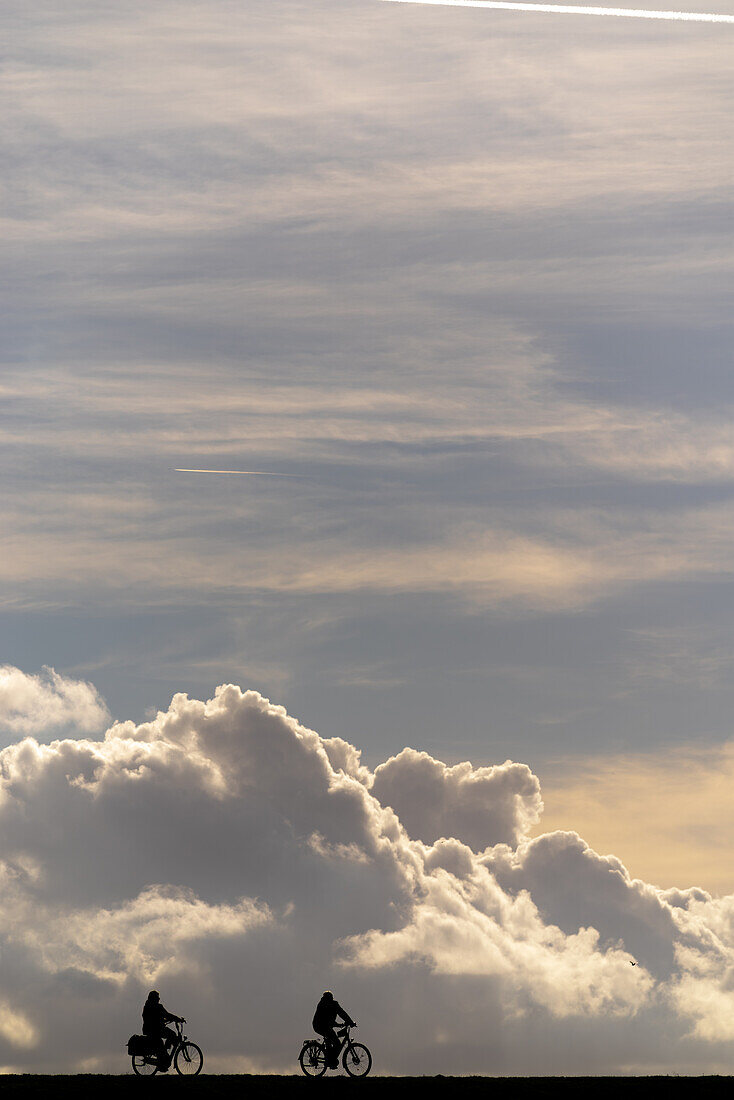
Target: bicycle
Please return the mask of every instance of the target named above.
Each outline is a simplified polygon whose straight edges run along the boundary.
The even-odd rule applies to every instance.
[[[137,1076],[151,1076],[159,1072],[166,1072],[173,1063],[178,1075],[199,1075],[203,1065],[203,1054],[200,1047],[188,1039],[183,1033],[183,1025],[186,1021],[182,1019],[174,1021],[177,1034],[177,1040],[169,1056],[161,1047],[161,1042],[156,1039],[144,1039],[145,1046],[140,1045],[138,1050],[130,1050],[133,1070]]]
[[[337,1061],[340,1054],[343,1068],[350,1077],[362,1077],[368,1074],[372,1065],[372,1057],[368,1048],[362,1044],[353,1042],[350,1035],[351,1025],[346,1025],[335,1032],[341,1041],[336,1057]],[[312,1077],[322,1077],[328,1067],[325,1043],[315,1039],[305,1039],[299,1055],[299,1063],[303,1074]]]

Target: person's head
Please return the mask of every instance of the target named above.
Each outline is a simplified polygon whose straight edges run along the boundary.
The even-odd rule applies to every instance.
[[[160,996],[159,991],[153,990],[149,992],[147,1000],[150,1002],[156,1002],[160,1000]]]
[[[323,1000],[332,1001],[334,1000],[332,992],[327,990],[323,992],[322,998]]]

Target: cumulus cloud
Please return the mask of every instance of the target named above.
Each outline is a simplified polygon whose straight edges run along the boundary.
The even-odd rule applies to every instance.
[[[372,793],[382,804],[394,808],[412,838],[432,843],[443,837],[456,837],[477,851],[498,843],[516,844],[539,819],[542,808],[539,782],[527,766],[509,761],[499,766],[474,768],[468,761],[449,767],[425,753],[407,748],[375,769]]]
[[[573,1072],[657,1066],[676,1038],[675,1069],[730,1063],[728,1026],[721,1015],[734,993],[734,898],[713,899],[702,889],[664,891],[631,877],[618,858],[598,855],[573,831],[527,836],[542,807],[538,780],[524,764],[452,765],[407,749],[370,772],[357,749],[341,738],[324,739],[256,692],[225,684],[207,702],[179,694],[152,721],[116,723],[100,741],[79,736],[44,744],[29,737],[0,751],[0,976],[3,992],[0,1063],[22,1069],[125,1068],[124,1041],[136,1027],[146,988],[154,982],[171,1009],[186,1015],[212,1069],[291,1070],[316,997],[328,983],[357,1018],[383,1072]]]
[[[28,674],[13,666],[0,666],[0,731],[16,735],[41,735],[69,726],[83,733],[93,732],[102,728],[110,720],[106,705],[92,684],[62,676],[52,668],[46,667],[37,675]]]

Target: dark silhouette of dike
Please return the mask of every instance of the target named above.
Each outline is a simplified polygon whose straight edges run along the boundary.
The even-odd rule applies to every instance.
[[[202,1075],[197,1077],[159,1076],[139,1078],[125,1070],[119,1075],[8,1075],[0,1077],[1,1100],[30,1100],[72,1097],[76,1100],[129,1100],[136,1097],[169,1099],[199,1097],[203,1100],[302,1100],[320,1097],[330,1100],[359,1096],[375,1100],[405,1100],[406,1090],[415,1085],[417,1096],[464,1100],[492,1100],[499,1096],[504,1100],[543,1100],[560,1095],[565,1100],[613,1099],[636,1100],[690,1100],[690,1096],[731,1100],[734,1079],[720,1076],[676,1077],[593,1077],[518,1078],[426,1076],[422,1077],[381,1077],[376,1075],[356,1080],[341,1075],[309,1080],[301,1074],[290,1076],[241,1075]]]

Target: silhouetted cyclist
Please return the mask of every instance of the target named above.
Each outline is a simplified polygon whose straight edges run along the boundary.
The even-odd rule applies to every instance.
[[[338,1053],[341,1044],[334,1029],[339,1016],[345,1025],[356,1026],[356,1024],[334,998],[330,991],[325,991],[322,996],[316,1008],[312,1023],[314,1030],[324,1038],[329,1068],[336,1068],[338,1064]]]
[[[165,1025],[169,1022],[174,1021],[183,1022],[183,1018],[170,1013],[166,1010],[160,1002],[159,991],[151,990],[148,995],[142,1011],[143,1025],[143,1034],[148,1037],[158,1039],[163,1046],[164,1051],[170,1066],[170,1053],[174,1048],[177,1041],[177,1034]]]

